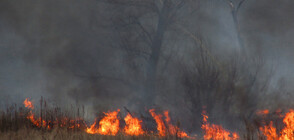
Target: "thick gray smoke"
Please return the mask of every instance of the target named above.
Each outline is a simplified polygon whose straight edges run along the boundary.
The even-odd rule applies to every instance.
[[[144,68],[146,56],[142,54],[138,56],[129,54],[123,46],[121,34],[137,44],[129,44],[144,52],[150,52],[144,45],[145,41],[135,40],[133,31],[127,32],[116,28],[123,26],[123,21],[127,18],[125,14],[135,9],[109,4],[95,0],[37,0],[27,0],[23,1],[15,0],[0,0],[0,108],[5,108],[12,103],[20,104],[27,97],[38,100],[41,96],[58,105],[67,107],[72,104],[85,105],[88,117],[92,117],[98,112],[125,107],[133,111],[143,110],[139,106],[144,100],[144,89],[140,83],[144,77]],[[266,72],[274,71],[275,75],[271,79],[269,88],[274,90],[282,86],[285,93],[291,91],[293,81],[292,71],[294,71],[293,55],[294,49],[293,33],[294,21],[294,1],[290,0],[277,1],[273,0],[245,0],[239,10],[238,17],[240,33],[250,57],[261,57],[265,63]],[[190,106],[185,93],[187,88],[183,83],[181,65],[192,65],[195,61],[199,48],[189,35],[182,34],[177,25],[170,27],[165,35],[166,39],[163,44],[158,73],[158,93],[154,102],[149,102],[165,109],[169,109],[183,124],[190,125],[187,121],[193,119],[193,114],[187,106]],[[225,59],[230,59],[237,50],[243,51],[238,44],[237,32],[233,22],[230,5],[226,0],[199,0],[194,6],[181,8],[179,12],[181,26],[186,27],[203,41],[210,54]],[[152,14],[146,14],[140,19],[146,28],[152,28],[157,21]],[[185,8],[194,8],[193,12],[187,13]],[[185,117],[180,118],[182,113],[186,113]]]

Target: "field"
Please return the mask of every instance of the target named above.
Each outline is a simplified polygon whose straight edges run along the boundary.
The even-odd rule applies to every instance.
[[[149,136],[151,135],[145,136],[127,136],[121,133],[115,136],[108,136],[92,134],[88,134],[84,132],[70,131],[63,129],[54,129],[51,131],[43,131],[26,128],[23,128],[19,130],[14,132],[15,131],[7,132],[1,132],[0,135],[0,139],[3,140],[177,140],[180,138],[172,137],[168,137],[160,138],[157,136]]]
[[[0,140],[162,140],[175,140],[182,139],[189,136],[183,136],[182,133],[176,125],[167,124],[174,129],[166,130],[166,125],[163,131],[165,133],[161,136],[157,133],[153,133],[153,131],[143,131],[142,127],[141,125],[142,121],[128,114],[128,120],[121,119],[118,115],[119,110],[111,112],[105,113],[99,120],[101,123],[104,119],[105,125],[101,125],[100,123],[96,125],[96,121],[92,124],[86,123],[82,118],[78,117],[79,119],[69,114],[76,114],[76,112],[63,111],[59,108],[55,108],[43,107],[43,109],[36,109],[32,102],[26,99],[24,102],[24,107],[16,107],[16,104],[9,107],[4,111],[0,111]],[[100,126],[107,130],[99,132]],[[124,126],[120,126],[119,122],[121,122],[124,121]],[[169,130],[173,131],[174,130],[173,135]],[[156,129],[156,122],[155,124],[155,131]],[[153,115],[157,115],[155,112]],[[129,131],[126,130],[127,127]]]
[[[208,115],[204,110],[203,114],[203,118],[201,127],[202,131],[198,136],[187,133],[180,126],[180,121],[176,124],[172,122],[168,111],[161,112],[154,109],[149,110],[150,116],[147,120],[153,120],[148,122],[145,117],[137,117],[126,109],[125,109],[128,113],[125,117],[120,114],[120,110],[104,112],[102,115],[97,117],[94,122],[87,122],[81,117],[75,117],[68,114],[79,114],[79,111],[75,113],[68,113],[68,111],[63,111],[59,108],[49,108],[45,105],[42,105],[43,99],[40,105],[41,109],[36,109],[32,102],[27,98],[23,103],[25,107],[16,107],[16,105],[10,106],[4,111],[0,111],[0,140],[174,140],[187,139],[210,140],[256,140],[290,140],[294,139],[294,110],[288,110],[287,112],[280,110],[276,110],[275,112],[271,112],[268,110],[261,110],[256,113],[256,118],[253,120],[245,121],[246,128],[243,133],[231,131],[224,128],[220,125],[210,123]],[[151,124],[153,128],[146,127],[146,124]]]

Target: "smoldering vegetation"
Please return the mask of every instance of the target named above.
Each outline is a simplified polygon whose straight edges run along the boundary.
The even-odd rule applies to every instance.
[[[220,124],[226,128],[246,133],[248,137],[255,135],[257,126],[254,122],[257,110],[266,109],[273,111],[277,109],[288,109],[293,107],[292,99],[293,85],[293,47],[293,10],[294,2],[289,0],[282,1],[268,0],[221,1],[217,0],[128,0],[124,1],[114,0],[75,0],[71,1],[63,0],[28,0],[24,1],[10,0],[1,0],[0,5],[0,93],[1,97],[0,108],[5,109],[15,103],[19,105],[27,97],[38,99],[42,96],[47,98],[50,103],[67,109],[72,105],[85,106],[85,117],[91,119],[96,118],[96,113],[126,107],[132,111],[146,115],[146,108],[159,108],[170,111],[172,116],[181,123],[181,126],[191,133],[198,133],[201,129],[201,112],[205,109],[208,113],[212,122]]]

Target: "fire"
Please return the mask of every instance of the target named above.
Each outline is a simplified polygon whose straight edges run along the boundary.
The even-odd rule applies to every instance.
[[[87,133],[92,134],[97,134],[98,133],[98,129],[96,129],[97,122],[96,121],[89,127],[91,128],[87,128],[86,131]]]
[[[100,120],[99,123],[99,127],[97,130],[96,126],[97,122],[95,120],[94,124],[91,125],[91,127],[86,129],[86,132],[91,134],[95,134],[110,135],[116,135],[118,133],[119,129],[119,120],[118,116],[117,116],[120,110],[119,109],[116,111],[105,113],[105,117]]]
[[[29,119],[32,123],[38,127],[40,127],[40,121],[36,120],[34,116],[34,114],[30,113],[28,117],[27,115],[27,119]]]
[[[188,134],[180,130],[179,129],[177,126],[172,125],[170,120],[171,120],[169,116],[169,112],[168,111],[164,111],[164,115],[166,119],[165,120],[166,123],[168,127],[169,133],[172,135],[177,135],[177,136],[182,138],[185,137],[189,138]]]
[[[124,132],[129,135],[136,135],[134,136],[143,135],[144,133],[144,132],[141,125],[142,121],[137,118],[132,117],[132,115],[128,113],[126,117],[124,118],[126,125],[124,128]]]
[[[280,135],[280,137],[278,137],[276,130],[276,128],[274,127],[272,122],[270,122],[270,124],[268,126],[260,127],[260,129],[263,134],[263,135],[267,137],[267,140],[293,140],[294,138],[294,110],[290,110],[285,116],[283,120],[283,122],[285,125],[285,127],[281,130]]]
[[[31,121],[31,123],[35,126],[39,128],[47,128],[49,130],[51,129],[53,125],[59,125],[59,127],[68,127],[70,129],[80,128],[81,126],[81,124],[85,124],[83,120],[81,119],[73,120],[69,120],[69,119],[65,117],[60,119],[60,122],[57,118],[56,120],[51,122],[51,121],[46,122],[45,120],[40,117],[39,118],[35,117],[35,114],[33,112],[34,106],[32,102],[31,102],[27,97],[23,103],[24,104],[26,108],[30,109],[30,111],[27,117],[26,118]]]
[[[171,120],[169,116],[169,112],[168,111],[164,111],[165,120],[165,124],[163,120],[162,121],[163,116],[159,114],[156,114],[154,111],[154,109],[150,109],[149,111],[152,116],[155,120],[157,124],[157,129],[160,137],[161,136],[166,136],[167,132],[168,131],[170,135],[172,135],[177,136],[182,138],[187,137],[185,138],[190,138],[187,133],[184,133],[186,132],[180,130],[179,127],[175,126],[171,124]]]
[[[29,100],[27,97],[23,103],[24,104],[26,108],[33,109],[34,109],[33,103],[30,101]]]
[[[98,130],[99,134],[106,135],[116,135],[118,133],[119,129],[119,120],[117,116],[120,110],[119,109],[116,111],[105,113],[103,114],[107,115],[102,119],[99,122],[99,128]]]
[[[47,124],[48,123],[44,120],[41,120],[41,118],[35,118],[35,115],[30,112],[29,116],[27,116],[27,120],[28,118],[34,125],[35,126],[39,127],[40,128],[42,127],[46,128]],[[49,125],[48,128],[50,129]]]
[[[119,110],[111,112],[105,113],[103,114],[107,115],[99,121],[99,125],[97,129],[97,120],[89,127],[86,130],[87,133],[92,134],[112,135],[116,135],[118,133],[119,129],[119,120],[117,116],[120,110]],[[162,136],[166,136],[167,132],[168,131],[169,131],[171,135],[176,135],[179,137],[184,137],[188,138],[190,137],[186,133],[182,131],[177,127],[171,124],[169,114],[168,116],[168,111],[164,111],[165,118],[166,118],[164,123],[163,118],[162,120],[163,116],[160,114],[155,114],[154,109],[150,109],[149,111],[152,116],[155,120],[157,124],[158,135],[164,137]],[[126,117],[124,119],[126,124],[123,130],[124,133],[128,135],[137,136],[147,133],[143,130],[141,125],[142,121],[137,118],[133,117],[132,115],[128,113]],[[165,122],[167,124],[167,128],[165,124]]]
[[[28,116],[27,115],[27,119],[29,119],[35,126],[40,127],[42,126],[43,123],[43,126],[47,124],[46,123],[43,119],[43,121],[40,120],[42,119],[36,119],[34,113],[33,115],[32,111],[34,108],[33,103],[30,101],[29,100],[27,97],[23,103],[24,104],[26,108],[31,109]],[[42,124],[40,123],[42,122]]]
[[[287,114],[286,112],[286,115],[284,119],[283,120],[283,121],[286,126],[284,128],[283,130],[282,128],[280,140],[290,140],[294,139],[294,110],[290,110]]]
[[[30,120],[33,125],[39,128],[45,128],[49,130],[56,126],[62,128],[73,129],[77,128],[86,132],[90,134],[113,135],[117,135],[120,129],[120,120],[118,116],[120,110],[104,113],[105,116],[100,120],[96,119],[94,123],[88,128],[83,119],[79,118],[75,119],[71,119],[66,117],[59,117],[52,120],[44,120],[41,115],[38,119],[33,112],[34,106],[32,102],[28,98],[23,102],[26,108],[31,109],[26,119]],[[194,137],[190,137],[187,133],[179,129],[179,125],[173,125],[168,111],[164,111],[163,114],[156,114],[154,109],[150,109],[149,112],[156,122],[158,134],[161,138],[169,135],[178,137],[183,138],[195,139]],[[239,139],[239,135],[236,133],[232,133],[222,128],[222,126],[211,124],[208,123],[208,116],[203,112],[203,124],[201,127],[205,132],[204,136],[204,140],[235,140]],[[142,120],[134,117],[129,113],[124,117],[125,125],[122,131],[124,133],[127,135],[136,136],[147,134],[149,132],[142,130]],[[294,122],[292,122],[294,116],[294,112],[292,109],[286,116],[284,120],[286,127],[282,130],[280,140],[287,140],[293,138]],[[273,138],[268,140],[273,140],[277,138],[277,135],[274,135],[276,130],[272,125],[259,129],[269,138]],[[263,114],[267,114],[267,112],[263,112]]]
[[[263,110],[260,110],[255,113],[258,115],[265,115],[269,114],[269,110],[267,109]]]
[[[235,140],[239,139],[239,135],[236,133],[232,133],[226,130],[221,126],[213,124],[209,124],[208,121],[208,117],[204,111],[202,115],[203,115],[203,123],[201,127],[203,130],[205,134],[203,136],[205,140]]]
[[[276,131],[276,129],[273,125],[273,124],[272,120],[268,126],[260,127],[261,132],[263,132],[263,136],[264,134],[267,138],[267,140],[277,140],[278,138]]]
[[[162,115],[159,114],[158,116],[154,111],[156,111],[154,109],[150,109],[149,111],[152,116],[155,120],[157,125],[157,129],[159,134],[159,136],[166,136],[166,128],[164,123],[162,119]]]

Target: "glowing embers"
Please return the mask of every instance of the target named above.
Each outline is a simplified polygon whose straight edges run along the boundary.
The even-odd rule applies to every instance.
[[[260,131],[262,132],[265,137],[266,135],[267,140],[293,140],[294,138],[294,110],[289,110],[289,112],[285,114],[285,118],[284,116],[283,122],[285,125],[283,129],[281,130],[280,135],[279,137],[277,134],[276,129],[273,125],[273,123],[271,120],[270,124],[262,127],[260,127]]]
[[[167,136],[167,134],[180,137],[183,138],[185,137],[188,138],[190,137],[185,132],[180,130],[179,127],[175,126],[171,124],[169,115],[168,111],[164,111],[165,121],[165,123],[162,118],[164,117],[160,114],[156,114],[154,109],[150,109],[149,111],[152,116],[156,122],[157,126],[158,135],[161,136]]]
[[[124,128],[124,133],[126,133],[128,135],[135,135],[133,136],[143,135],[145,133],[142,128],[142,120],[138,120],[140,119],[134,117],[130,114],[128,113],[126,117],[124,119],[126,124]]]
[[[91,125],[91,127],[86,129],[86,132],[92,134],[112,135],[116,135],[118,133],[119,129],[119,120],[118,116],[117,116],[120,110],[119,109],[116,111],[105,113],[105,117],[100,120],[99,122],[99,126],[98,128],[96,127],[97,123],[97,121],[93,122],[95,123]]]
[[[232,133],[229,131],[225,130],[222,126],[213,124],[209,124],[208,121],[208,116],[207,116],[205,111],[204,110],[202,114],[203,118],[203,123],[201,127],[204,132],[204,136],[203,136],[205,140],[235,140],[239,139],[239,135],[236,133]]]

